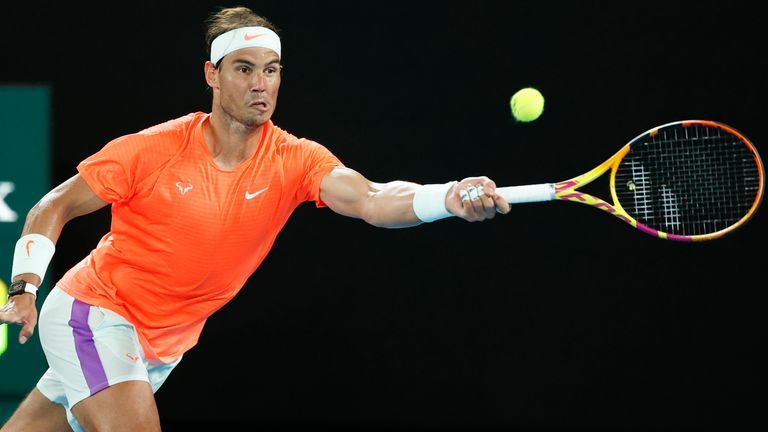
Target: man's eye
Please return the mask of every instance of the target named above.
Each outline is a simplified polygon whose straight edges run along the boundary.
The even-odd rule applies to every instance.
[[[242,66],[238,68],[238,71],[243,73],[247,73],[249,72],[249,68],[245,66]]]

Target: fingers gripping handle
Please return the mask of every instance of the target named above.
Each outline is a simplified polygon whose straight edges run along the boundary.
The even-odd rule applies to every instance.
[[[555,200],[555,185],[551,183],[506,187],[497,187],[496,192],[505,199],[508,203],[513,204],[535,202],[548,201]]]

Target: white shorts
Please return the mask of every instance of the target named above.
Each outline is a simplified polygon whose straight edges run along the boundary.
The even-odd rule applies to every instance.
[[[181,357],[170,363],[145,359],[135,327],[123,317],[107,309],[89,305],[74,298],[59,288],[54,288],[46,298],[40,312],[38,325],[40,341],[49,366],[37,384],[38,390],[51,401],[65,406],[70,424],[75,431],[82,430],[70,411],[71,407],[82,400],[114,384],[132,380],[150,382],[154,393],[158,390],[174,368],[180,362]]]

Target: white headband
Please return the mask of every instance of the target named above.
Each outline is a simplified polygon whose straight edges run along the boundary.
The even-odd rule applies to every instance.
[[[245,27],[232,30],[224,33],[215,38],[211,45],[211,55],[210,62],[216,64],[226,55],[236,50],[251,47],[261,47],[270,49],[276,52],[280,58],[281,54],[281,45],[279,36],[273,31],[267,28],[255,26],[257,27]]]

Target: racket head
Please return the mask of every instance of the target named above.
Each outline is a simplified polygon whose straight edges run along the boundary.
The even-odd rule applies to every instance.
[[[718,238],[740,227],[753,216],[761,204],[764,190],[764,167],[754,144],[736,129],[722,123],[706,120],[686,120],[669,123],[649,130],[639,135],[627,144],[628,149],[617,163],[612,164],[610,186],[617,213],[625,216],[632,225],[646,233],[660,238],[677,241],[700,241]]]

